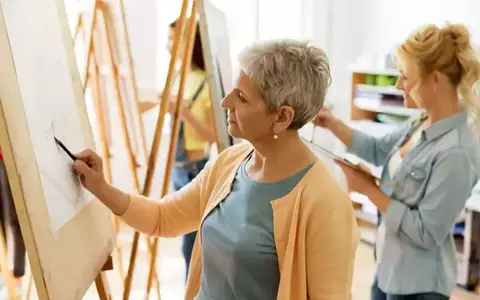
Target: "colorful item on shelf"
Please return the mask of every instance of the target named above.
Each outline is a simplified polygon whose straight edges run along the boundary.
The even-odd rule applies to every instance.
[[[396,76],[380,75],[376,75],[376,85],[379,86],[393,86],[396,84],[397,78]]]
[[[372,74],[368,74],[366,77],[366,81],[365,83],[369,85],[376,85],[376,75]]]

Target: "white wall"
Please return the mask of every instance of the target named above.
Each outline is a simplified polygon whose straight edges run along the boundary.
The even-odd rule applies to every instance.
[[[317,6],[313,12],[315,23],[322,22],[314,27],[313,42],[326,50],[330,61],[332,81],[328,96],[329,100],[336,108],[336,113],[342,116],[347,116],[350,109],[349,103],[346,99],[350,91],[349,65],[355,61],[359,54],[369,41],[368,36],[368,12],[370,9],[370,1],[366,0],[357,1],[347,0],[324,0],[317,2]]]
[[[232,58],[234,63],[236,54],[245,46],[257,38],[264,39],[287,37],[307,39],[326,50],[331,63],[333,80],[329,95],[330,100],[337,104],[339,114],[345,117],[349,115],[350,67],[360,56],[371,55],[382,55],[391,50],[395,43],[399,42],[410,32],[421,24],[430,23],[440,24],[447,20],[454,22],[464,22],[471,28],[474,41],[480,41],[480,23],[475,13],[480,11],[480,1],[474,0],[295,0],[211,0],[229,15],[229,29],[232,35]],[[168,24],[179,14],[181,1],[125,0],[130,31],[137,78],[140,87],[161,89],[167,72],[169,56],[164,47],[166,41]]]
[[[134,64],[134,68],[136,73],[136,78],[139,88],[154,88],[156,85],[157,70],[156,72],[156,58],[158,50],[158,28],[157,24],[158,20],[158,11],[157,6],[159,1],[155,0],[124,0],[125,4],[125,9],[129,32],[129,35]]]
[[[265,39],[287,37],[309,39],[315,44],[325,49],[330,60],[333,79],[327,98],[336,105],[338,114],[346,119],[349,115],[350,67],[361,57],[370,57],[373,64],[377,57],[388,52],[414,29],[420,25],[428,23],[441,24],[448,20],[454,22],[463,22],[471,29],[473,40],[480,43],[480,21],[476,16],[480,9],[480,1],[474,0],[297,0],[211,0],[229,15],[229,30],[232,36],[231,43],[232,64],[236,67],[235,57],[242,48],[258,38]],[[179,15],[181,1],[133,0],[125,0],[137,79],[140,88],[162,90],[168,68],[169,56],[165,48],[168,24]]]
[[[370,45],[374,48],[383,51],[389,51],[394,44],[402,41],[412,31],[418,27],[425,24],[430,23],[442,25],[447,21],[454,23],[459,22],[464,23],[471,31],[473,42],[479,42],[480,36],[480,20],[477,15],[480,9],[480,1],[474,0],[424,0],[420,1],[416,0],[398,0],[382,1],[378,0],[374,11],[371,12],[373,22],[371,30],[375,33],[376,43]]]
[[[440,25],[447,21],[464,23],[471,30],[473,43],[480,43],[480,20],[477,16],[480,9],[480,1],[474,0],[387,0],[318,0],[316,4],[316,8],[313,12],[315,23],[313,38],[315,43],[320,46],[325,45],[330,58],[333,80],[329,95],[330,99],[337,105],[336,113],[345,118],[349,117],[350,105],[349,99],[350,87],[350,68],[361,56],[363,61],[372,61],[372,68],[379,57],[388,53],[412,31],[419,26],[429,23]],[[328,1],[331,5],[329,9]]]

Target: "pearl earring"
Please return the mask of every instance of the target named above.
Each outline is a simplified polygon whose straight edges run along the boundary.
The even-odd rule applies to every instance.
[[[273,137],[274,139],[278,139],[278,135],[276,133]]]

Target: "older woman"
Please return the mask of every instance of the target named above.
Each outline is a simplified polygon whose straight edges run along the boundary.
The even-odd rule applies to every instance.
[[[81,176],[83,185],[124,221],[137,230],[150,235],[172,237],[198,230],[191,261],[186,298],[199,300],[214,299],[326,299],[331,300],[350,299],[354,258],[359,236],[352,205],[346,193],[338,185],[324,165],[300,139],[297,130],[314,118],[322,107],[330,78],[328,61],[323,51],[308,44],[290,40],[260,42],[247,48],[240,54],[241,71],[233,89],[221,103],[228,111],[228,130],[231,135],[247,141],[223,151],[214,161],[209,161],[203,171],[188,185],[156,202],[142,196],[126,194],[103,181],[102,159],[89,149],[80,153],[73,169]]]

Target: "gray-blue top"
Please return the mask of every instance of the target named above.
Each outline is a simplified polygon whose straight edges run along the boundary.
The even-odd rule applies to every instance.
[[[311,166],[284,180],[274,183],[259,183],[250,179],[245,170],[247,158],[241,165],[236,175],[231,193],[218,205],[204,221],[201,227],[202,232],[203,262],[200,291],[194,300],[252,300],[259,299],[263,300],[276,299],[280,277],[273,231],[273,216],[271,201],[284,196],[290,192],[307,172]]]
[[[466,112],[461,112],[437,122],[423,131],[419,143],[405,155],[393,178],[388,173],[388,168],[383,168],[381,188],[392,200],[385,214],[380,218],[386,229],[382,260],[378,263],[376,275],[380,289],[389,294],[412,294],[424,292],[434,292],[449,296],[456,285],[456,252],[452,233],[454,224],[479,177],[479,149],[476,138],[467,120]],[[396,131],[380,139],[374,138],[358,131],[354,133],[349,151],[378,166],[386,166],[391,156],[411,136],[426,117],[421,115],[406,122]]]

